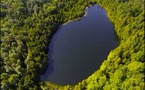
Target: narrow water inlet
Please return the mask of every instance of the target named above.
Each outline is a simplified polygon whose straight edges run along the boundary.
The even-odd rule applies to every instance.
[[[99,68],[102,63],[107,57],[110,51],[115,48],[118,44],[114,34],[114,29],[112,24],[109,20],[104,9],[101,8],[103,7],[98,7],[98,5],[95,5],[90,7],[86,10],[87,14],[88,15],[84,16],[79,20],[75,20],[64,25],[60,26],[59,30],[54,34],[49,45],[49,53],[48,51],[49,64],[48,68],[45,74],[41,76],[41,81],[49,81],[58,84],[65,85],[69,84],[72,85],[76,84],[86,78]]]

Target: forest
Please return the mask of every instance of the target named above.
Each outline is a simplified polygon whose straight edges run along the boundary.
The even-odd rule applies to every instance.
[[[1,32],[0,36],[1,38],[0,42],[1,46],[0,60],[1,90],[145,90],[145,76],[144,74],[145,70],[144,65],[145,67],[144,41],[145,37],[144,36],[144,0],[1,0],[1,9],[0,13],[1,23]],[[118,37],[119,37],[119,46],[110,52],[106,60],[102,64],[99,70],[96,70],[92,75],[80,82],[74,86],[67,85],[65,86],[54,84],[48,81],[46,82],[40,82],[40,75],[45,72],[46,69],[49,64],[49,61],[47,56],[48,52],[48,45],[50,40],[52,36],[61,25],[66,22],[70,20],[78,18],[84,15],[85,9],[88,5],[93,5],[97,4],[103,7],[107,12],[108,16],[110,20],[113,24]]]

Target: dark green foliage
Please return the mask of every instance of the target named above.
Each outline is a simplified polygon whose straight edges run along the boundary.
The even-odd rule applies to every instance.
[[[0,56],[1,76],[1,89],[4,90],[16,89],[21,90],[41,90],[39,89],[48,90],[52,90],[56,89],[65,90],[100,90],[144,90],[144,71],[145,73],[144,64],[144,60],[145,56],[144,51],[144,7],[143,0],[1,0],[1,16],[0,14],[1,22],[1,51]],[[73,19],[80,17],[84,14],[85,7],[91,4],[95,4],[96,2],[100,5],[104,7],[108,13],[109,18],[114,24],[115,29],[120,41],[120,45],[116,49],[112,50],[108,56],[108,59],[103,62],[99,70],[98,70],[87,79],[81,82],[73,87],[68,85],[64,87],[55,85],[48,84],[48,82],[39,84],[39,78],[45,69],[49,60],[47,58],[48,46],[49,40],[53,34],[57,30],[58,26]]]
[[[144,45],[144,9],[143,0],[129,0],[125,2],[118,2],[118,0],[97,0],[97,3],[102,6],[107,10],[109,18],[114,24],[114,25],[116,32],[120,39],[120,44],[116,49],[112,50],[108,56],[108,59],[103,62],[99,70],[98,70],[87,79],[85,81],[87,82],[86,86],[87,90],[143,90],[145,89],[144,78],[145,78],[144,74],[145,70],[144,66],[145,62]],[[78,86],[80,85],[75,85]]]
[[[48,61],[47,57],[49,40],[54,32],[57,30],[58,26],[68,21],[69,20],[82,16],[84,12],[85,7],[89,5],[89,1],[79,0],[80,1],[64,0],[10,0],[4,1],[6,0],[1,0],[1,53],[1,62],[0,60],[2,74],[1,83],[2,90],[13,89],[14,89],[18,88],[19,90],[24,89],[31,89],[35,90],[36,89],[40,90],[39,83],[39,75],[41,75],[47,66]]]

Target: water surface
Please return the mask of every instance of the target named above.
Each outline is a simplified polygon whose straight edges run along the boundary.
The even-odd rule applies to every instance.
[[[90,7],[86,10],[87,14],[87,15],[82,17],[81,20],[75,20],[64,25],[60,26],[60,28],[53,36],[49,45],[49,51],[48,55],[49,61],[49,66],[45,74],[41,76],[41,80],[44,81],[48,80],[53,83],[65,85],[69,84],[73,85],[76,84],[86,78],[99,68],[102,62],[106,59],[109,52],[117,46],[117,42],[115,39],[114,31],[113,26],[109,20],[104,9],[103,8],[96,5]]]

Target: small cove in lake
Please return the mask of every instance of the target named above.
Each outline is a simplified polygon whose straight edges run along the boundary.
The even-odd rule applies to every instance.
[[[92,6],[91,6],[86,10],[87,14],[88,15],[84,16],[78,20],[74,20],[66,24],[60,26],[59,30],[53,35],[50,43],[49,44],[49,50],[48,54],[49,62],[48,68],[44,75],[41,75],[41,81],[50,81],[50,82],[62,85],[66,85],[68,84],[72,85],[76,84],[86,78],[99,68],[102,63],[107,57],[110,51],[115,48],[118,44],[115,35],[114,29],[112,24],[109,20],[106,14],[106,11],[100,7],[96,5]]]

